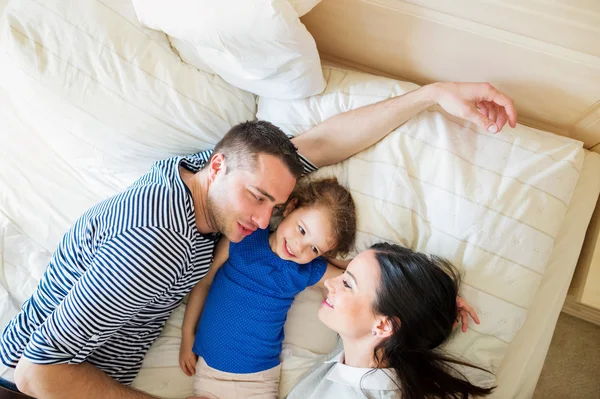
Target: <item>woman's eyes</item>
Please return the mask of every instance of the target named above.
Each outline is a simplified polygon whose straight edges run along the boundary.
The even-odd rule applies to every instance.
[[[347,288],[351,289],[350,285],[348,284],[346,280],[343,280],[343,285]]]
[[[303,235],[305,235],[305,231],[302,226],[298,226],[299,228],[299,232]]]
[[[314,253],[318,255],[318,249],[317,248],[313,246],[312,249]]]

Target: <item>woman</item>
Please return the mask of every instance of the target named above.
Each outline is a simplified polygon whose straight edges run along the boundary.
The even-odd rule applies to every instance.
[[[470,396],[486,396],[493,389],[474,386],[455,372],[447,372],[454,365],[469,365],[446,356],[436,350],[450,335],[456,320],[459,276],[451,264],[437,257],[428,257],[397,245],[380,243],[360,254],[351,262],[343,275],[325,282],[328,294],[319,311],[319,318],[329,327],[339,333],[342,346],[324,363],[318,365],[293,387],[288,399],[377,398],[391,398],[416,399],[436,397],[445,398],[466,398]],[[463,318],[465,310],[461,309]]]

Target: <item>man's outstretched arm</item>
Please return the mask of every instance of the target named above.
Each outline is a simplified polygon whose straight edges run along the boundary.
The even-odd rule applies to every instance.
[[[298,136],[292,140],[302,154],[318,167],[337,163],[374,144],[421,111],[437,103],[449,113],[472,122],[492,133],[500,131],[508,120],[511,127],[516,127],[516,113],[512,99],[500,92],[488,83],[455,83],[443,82],[427,85],[406,94],[353,110],[339,114],[321,123],[306,133]]]
[[[91,398],[114,399],[157,399],[155,397],[125,386],[119,383],[100,370],[88,363],[84,363],[73,365],[66,364],[46,365],[34,364],[23,357],[19,362],[15,374],[15,378],[18,388],[24,393],[40,399],[68,399]]]

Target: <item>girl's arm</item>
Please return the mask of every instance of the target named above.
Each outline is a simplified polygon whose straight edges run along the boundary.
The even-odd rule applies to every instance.
[[[340,269],[341,269],[345,270],[352,259],[346,259],[342,260],[334,258],[327,258],[328,264],[330,264]]]
[[[321,279],[315,285],[321,288],[325,288],[324,282],[329,279],[335,278],[344,273],[344,271],[350,261],[341,261],[334,259],[328,259],[327,267],[325,272]],[[333,262],[331,261],[335,261],[335,265]]]
[[[183,333],[195,336],[196,328],[198,324],[207,295],[215,275],[218,270],[225,262],[228,258],[229,254],[229,247],[230,241],[224,237],[220,239],[215,248],[215,256],[208,272],[196,285],[192,290],[188,300],[184,317],[182,329]]]
[[[229,257],[229,240],[224,237],[220,239],[215,248],[215,253],[213,261],[207,274],[195,285],[190,294],[186,308],[182,328],[182,340],[180,350],[180,365],[183,371],[189,376],[195,375],[195,361],[197,358],[192,350],[195,339],[196,329],[210,288],[216,273]]]

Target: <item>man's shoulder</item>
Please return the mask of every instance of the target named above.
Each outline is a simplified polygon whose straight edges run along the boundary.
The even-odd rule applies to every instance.
[[[163,272],[175,279],[182,273],[185,266],[192,263],[194,256],[194,241],[187,235],[173,229],[162,227],[146,225],[123,229],[113,234],[98,247],[97,257],[105,263],[110,263],[119,268],[123,267],[130,272],[136,273],[137,270],[151,270]]]
[[[213,153],[213,149],[207,149],[194,154],[188,155],[180,158],[180,162],[183,167],[189,170],[194,173],[200,171],[209,161]]]

